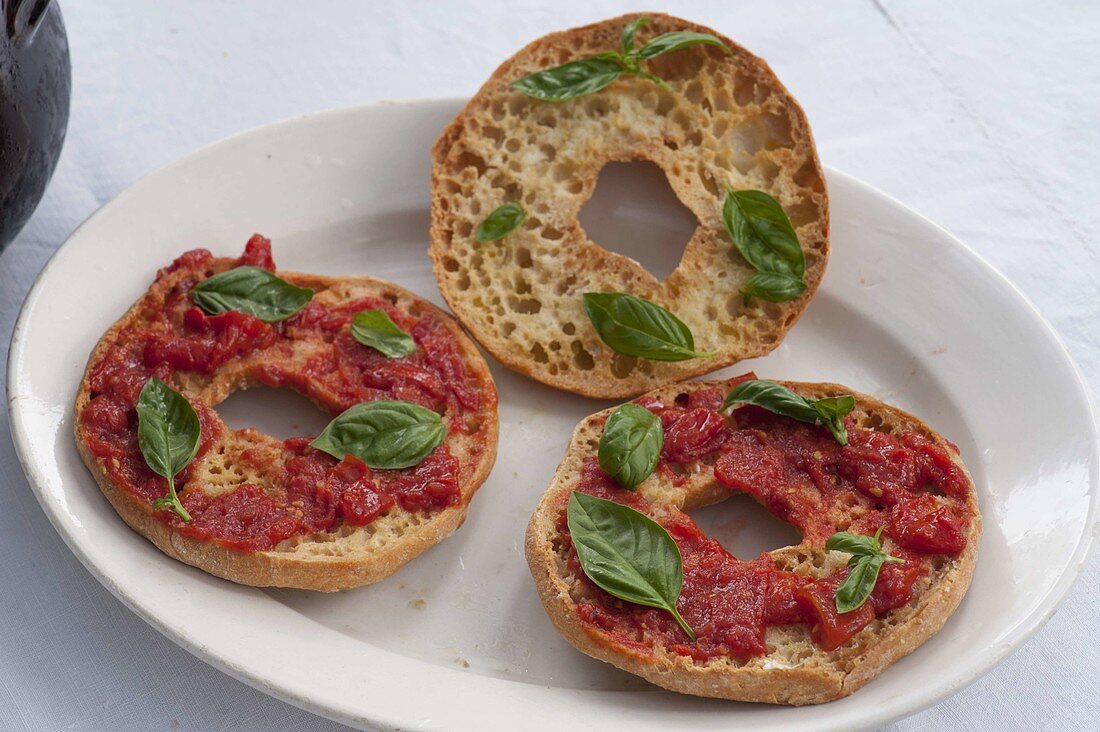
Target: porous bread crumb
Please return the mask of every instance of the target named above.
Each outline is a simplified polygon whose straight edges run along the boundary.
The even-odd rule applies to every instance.
[[[561,103],[541,102],[509,87],[508,82],[540,69],[617,48],[621,31],[632,15],[542,37],[505,62],[442,134],[433,151],[431,255],[442,294],[476,339],[506,365],[555,387],[603,398],[628,396],[772,351],[804,310],[823,275],[828,253],[828,196],[810,130],[802,110],[764,62],[726,38],[732,57],[712,47],[693,47],[653,59],[647,67],[667,81],[670,91],[646,79],[625,76],[603,91]],[[649,159],[663,169],[674,192],[700,222],[676,270],[661,282],[632,259],[607,251],[588,239],[577,218],[606,162]],[[788,303],[745,302],[739,290],[755,271],[737,252],[725,231],[721,212],[727,188],[763,190],[780,201],[795,227],[806,255],[806,294]],[[581,295],[589,291],[624,291],[645,297],[677,314],[693,332],[697,350],[719,352],[714,358],[665,363],[615,354],[599,339],[584,310]],[[480,243],[472,235],[486,215],[506,201],[520,201],[528,216],[519,228],[497,241]],[[714,31],[665,15],[658,15],[637,33],[639,46],[658,34],[674,30]]]

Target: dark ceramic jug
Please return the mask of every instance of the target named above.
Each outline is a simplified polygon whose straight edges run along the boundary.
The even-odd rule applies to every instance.
[[[0,0],[3,16],[3,28],[0,34],[0,249],[7,245],[21,229],[39,202],[57,162],[64,140],[69,111],[71,74],[68,43],[59,5],[50,0]]]

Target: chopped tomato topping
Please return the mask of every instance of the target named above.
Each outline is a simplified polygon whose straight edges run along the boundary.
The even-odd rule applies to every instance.
[[[660,414],[664,428],[664,442],[662,458],[668,462],[685,463],[699,459],[718,450],[728,437],[725,418],[716,411],[700,408],[684,410],[665,410]]]
[[[88,448],[121,489],[142,500],[153,501],[168,492],[165,480],[148,469],[137,443],[136,398],[152,375],[172,384],[175,374],[211,375],[234,358],[246,359],[247,377],[271,386],[294,388],[335,413],[362,402],[383,399],[409,400],[447,414],[453,429],[470,432],[478,428],[495,395],[482,393],[477,377],[468,370],[460,342],[442,319],[430,312],[412,314],[386,299],[364,298],[332,306],[317,298],[288,320],[271,325],[238,310],[212,315],[193,305],[189,291],[198,282],[226,268],[225,260],[215,260],[205,248],[188,251],[157,273],[157,280],[173,275],[175,285],[156,301],[142,304],[146,309],[132,326],[123,330],[89,370],[90,400],[81,417]],[[418,465],[404,470],[373,471],[352,456],[341,461],[308,447],[309,437],[286,440],[281,458],[253,449],[244,454],[266,478],[263,485],[248,482],[214,496],[195,489],[183,490],[181,500],[194,519],[186,524],[170,511],[156,511],[157,517],[188,535],[212,540],[243,551],[266,550],[293,536],[332,530],[341,520],[356,526],[369,524],[396,505],[408,511],[437,511],[460,502],[460,463],[444,443]],[[354,340],[349,329],[357,311],[382,308],[398,326],[413,336],[418,349],[408,356],[392,359]],[[269,239],[255,234],[232,266],[253,266],[275,271]],[[200,459],[218,433],[220,422],[204,405],[193,401],[202,427]],[[294,350],[304,341],[310,354],[303,367]],[[181,490],[190,477],[191,465],[176,480]]]
[[[150,333],[143,350],[145,364],[151,368],[166,363],[175,371],[190,371],[206,374],[212,373],[234,357],[263,349],[273,344],[277,337],[274,327],[247,313],[232,311],[210,316],[197,307],[191,307],[184,312],[184,329],[182,333]]]
[[[656,508],[638,493],[624,490],[601,471],[595,457],[585,460],[576,490],[616,501],[648,514],[664,526],[680,549],[685,574],[677,608],[699,638],[691,643],[669,613],[616,600],[591,584],[590,599],[581,607],[581,619],[629,646],[659,646],[700,661],[723,656],[741,659],[766,653],[765,635],[768,627],[806,622],[816,643],[828,651],[842,646],[877,616],[910,602],[919,579],[929,571],[928,554],[953,554],[965,548],[967,479],[943,449],[920,434],[894,435],[861,428],[848,420],[849,444],[842,447],[825,428],[788,419],[754,406],[739,407],[727,418],[716,411],[724,395],[723,389],[705,389],[700,398],[684,393],[670,404],[648,397],[637,402],[661,417],[666,442],[658,470],[677,460],[706,460],[718,481],[733,490],[749,493],[775,515],[802,530],[806,544],[823,548],[826,539],[840,528],[870,536],[881,526],[892,540],[891,553],[905,562],[884,564],[869,599],[853,613],[837,613],[835,590],[851,570],[846,567],[820,580],[779,569],[768,554],[749,560],[738,559],[702,531],[688,515],[665,505]],[[570,568],[587,583],[573,553]],[[563,507],[558,529],[569,536]]]
[[[966,540],[964,524],[955,508],[950,505],[938,503],[933,496],[925,494],[912,497],[895,505],[891,511],[886,533],[903,547],[911,551],[929,554],[957,554],[965,548]]]
[[[270,239],[255,233],[248,241],[243,253],[237,262],[238,266],[253,266],[275,272],[275,266],[272,255]]]
[[[855,610],[847,613],[837,613],[835,595],[837,583],[831,582],[812,582],[797,590],[796,597],[811,625],[811,635],[815,642],[826,651],[834,650],[847,642],[870,622],[875,616],[875,611],[869,603],[865,603]]]

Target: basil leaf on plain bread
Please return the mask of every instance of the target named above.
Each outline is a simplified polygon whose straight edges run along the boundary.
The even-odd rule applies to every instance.
[[[439,414],[422,406],[404,401],[385,400],[358,404],[338,415],[310,445],[341,460],[349,453],[372,468],[383,469],[401,469],[419,464],[444,440],[447,430]]]
[[[648,16],[640,16],[627,24],[622,31],[621,40],[621,55],[624,57],[636,52],[635,36],[638,29],[650,22],[651,18]]]
[[[697,45],[708,45],[720,48],[730,55],[731,51],[723,42],[712,34],[687,31],[676,31],[659,35],[648,42],[637,52],[641,59],[648,60],[664,54]]]
[[[511,86],[527,95],[544,101],[561,102],[596,92],[608,86],[620,77],[625,71],[623,64],[616,58],[595,57],[572,61],[562,65],[539,71],[511,82]]]
[[[802,280],[789,275],[765,272],[757,272],[747,280],[741,291],[747,303],[753,296],[771,302],[785,302],[801,295],[808,288]]]
[[[159,379],[153,377],[148,380],[140,392],[136,405],[138,420],[137,438],[139,447],[148,466],[157,474],[165,478],[168,486],[167,495],[153,502],[153,508],[167,508],[173,511],[184,521],[190,521],[191,517],[180,501],[175,488],[175,477],[196,455],[200,444],[201,426],[197,413],[186,398]]]
[[[526,217],[526,213],[520,204],[513,202],[507,202],[496,208],[481,222],[475,233],[475,239],[480,242],[485,242],[498,240],[516,228]]]
[[[721,48],[728,54],[733,54],[720,39],[710,34],[686,31],[669,32],[653,38],[640,49],[636,49],[635,35],[651,18],[643,16],[635,19],[625,26],[621,35],[621,50],[607,51],[592,57],[579,59],[533,73],[510,82],[511,86],[534,98],[544,101],[560,102],[600,91],[624,75],[636,75],[650,80],[668,90],[668,84],[658,76],[642,68],[641,63],[661,55],[696,45],[709,45]]]
[[[575,491],[570,497],[567,510],[568,527],[582,570],[599,587],[619,599],[668,611],[692,641],[697,640],[694,631],[679,614],[676,605],[683,583],[682,557],[674,540],[661,525],[636,510],[612,501]]]
[[[786,214],[778,202],[768,194],[757,190],[731,191],[727,195],[723,210],[723,217],[728,231],[735,245],[744,258],[759,271],[783,274],[801,278],[805,271],[804,256],[796,235]]]
[[[252,266],[240,266],[215,275],[195,285],[191,291],[191,300],[208,313],[214,315],[234,310],[250,314],[267,323],[285,320],[299,311],[312,299],[313,290],[296,286],[280,278],[268,270]]]
[[[733,244],[744,259],[758,271],[746,284],[742,291],[746,298],[754,296],[774,302],[783,302],[799,296],[806,288],[803,278],[805,270],[805,259],[799,240],[789,219],[779,202],[767,193],[756,190],[729,190],[723,206],[723,221]]]
[[[601,340],[613,350],[621,354],[661,361],[678,361],[702,357],[712,357],[714,353],[699,353],[694,350],[694,338],[689,328],[678,318],[667,310],[645,299],[624,293],[609,292],[605,293],[585,293],[583,297],[585,309]]]

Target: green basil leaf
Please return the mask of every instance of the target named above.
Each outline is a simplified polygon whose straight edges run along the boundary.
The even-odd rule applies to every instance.
[[[880,527],[872,537],[842,532],[832,535],[826,542],[826,549],[853,554],[847,563],[853,569],[836,590],[836,608],[839,613],[850,612],[859,608],[871,594],[875,586],[882,565],[888,563],[904,563],[905,560],[888,555],[882,550],[879,540],[884,527]]]
[[[624,71],[622,61],[605,56],[577,60],[531,74],[511,82],[510,85],[527,95],[541,100],[554,102],[563,101],[599,91],[613,83]]]
[[[647,16],[642,16],[633,20],[624,27],[621,38],[621,53],[626,56],[634,52],[635,48],[635,37],[637,30],[649,22],[651,18]]]
[[[721,407],[723,411],[736,404],[752,404],[763,408],[774,413],[801,421],[816,424],[821,418],[810,401],[796,394],[778,383],[767,380],[749,380],[739,384],[730,391]]]
[[[721,40],[710,34],[687,31],[677,31],[663,34],[652,39],[638,52],[641,58],[648,60],[660,55],[691,46],[702,45],[709,45],[718,47],[724,50],[728,56],[733,54]]]
[[[387,357],[394,358],[408,355],[415,352],[417,346],[413,338],[402,330],[393,322],[385,311],[380,309],[357,312],[350,328],[352,335],[358,342],[377,350]]]
[[[498,240],[516,228],[526,217],[526,213],[519,203],[513,202],[507,202],[494,210],[481,222],[475,233],[475,239],[480,242],[485,242]]]
[[[169,478],[180,472],[194,457],[198,449],[200,437],[200,423],[196,412],[188,400],[181,394],[154,376],[147,381],[140,393],[136,406],[139,421],[138,428],[138,442],[148,465],[159,475]]]
[[[196,455],[200,444],[201,428],[197,414],[188,399],[155,377],[149,379],[141,390],[136,406],[138,417],[138,445],[147,464],[154,472],[167,480],[168,495],[154,502],[154,508],[168,508],[174,511],[185,521],[190,521],[191,517],[180,502],[175,488],[175,477]]]
[[[879,552],[875,540],[871,537],[843,532],[838,532],[827,539],[825,547],[829,550],[846,552],[856,556],[869,556]]]
[[[665,80],[654,74],[640,70],[631,72],[637,75],[652,81],[666,91],[671,91],[671,87]]]
[[[682,558],[678,546],[662,526],[640,512],[612,501],[576,492],[570,497],[567,512],[567,523],[582,570],[598,586],[610,594],[625,601],[665,610],[670,613],[693,642],[697,636],[675,608],[683,582]]]
[[[878,576],[885,559],[881,554],[865,557],[861,557],[853,566],[852,570],[842,583],[836,589],[836,608],[838,613],[845,613],[853,611],[861,607],[871,594],[877,581]]]
[[[776,274],[784,274],[801,280],[805,268],[804,255],[793,227],[781,205],[767,193],[755,190],[731,191],[727,195],[723,209],[723,219],[728,232],[734,244],[743,257],[758,271]]]
[[[799,279],[789,275],[766,272],[758,272],[750,277],[741,291],[746,298],[756,297],[771,302],[785,302],[800,296],[807,288],[806,284]]]
[[[668,84],[662,78],[641,69],[640,62],[679,49],[697,45],[710,45],[719,47],[732,56],[730,49],[716,37],[710,34],[685,31],[665,33],[651,40],[641,50],[635,50],[635,38],[637,30],[650,21],[650,17],[639,17],[627,24],[621,33],[621,52],[608,51],[589,58],[580,59],[534,73],[511,82],[511,86],[532,97],[546,101],[564,101],[602,90],[624,74],[642,76],[669,90]]]
[[[855,398],[849,394],[845,396],[824,398],[812,401],[813,406],[820,416],[822,422],[832,433],[839,444],[847,445],[847,433],[843,423],[843,418],[855,408]]]
[[[313,290],[296,286],[284,280],[267,270],[251,266],[240,266],[215,275],[195,285],[191,291],[192,300],[209,314],[217,314],[232,310],[244,312],[270,323],[287,319],[303,308],[312,298]]]
[[[598,458],[601,469],[625,488],[633,490],[653,472],[659,460],[664,438],[661,420],[653,413],[637,404],[627,403],[615,410],[607,420],[599,443]]]
[[[374,401],[355,405],[336,417],[310,445],[339,459],[350,453],[374,469],[400,469],[418,464],[442,442],[446,434],[446,428],[439,414],[427,408],[406,401]]]
[[[723,403],[721,410],[725,410],[736,404],[752,404],[782,416],[813,424],[826,426],[841,445],[847,445],[847,435],[842,420],[855,406],[855,399],[850,395],[831,397],[816,400],[803,397],[775,382],[766,380],[751,380],[740,383],[730,391]]]
[[[647,358],[660,361],[678,361],[702,357],[712,357],[715,353],[700,353],[695,351],[693,335],[686,325],[667,310],[644,299],[629,294],[612,292],[608,293],[584,293],[583,298],[586,311],[601,340],[616,352],[626,355]]]

